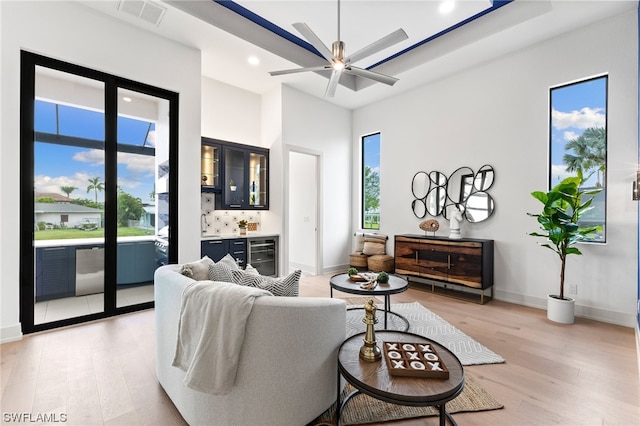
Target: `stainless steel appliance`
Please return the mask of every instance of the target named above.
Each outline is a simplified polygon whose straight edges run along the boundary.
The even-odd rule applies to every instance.
[[[277,237],[268,237],[264,238],[247,238],[247,262],[257,269],[261,275],[277,277],[278,275],[278,241]]]
[[[104,292],[104,248],[97,247],[91,248],[76,249],[76,281],[75,292],[76,296],[100,293]]]
[[[155,253],[156,263],[158,267],[168,264],[168,257],[169,243],[168,232],[169,234],[168,225],[160,230],[156,236],[155,245]]]

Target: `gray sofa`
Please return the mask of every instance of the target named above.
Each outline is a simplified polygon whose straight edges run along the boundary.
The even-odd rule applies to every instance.
[[[337,351],[346,334],[346,305],[343,300],[326,298],[264,296],[256,298],[246,326],[245,338],[240,357],[235,385],[229,394],[218,396],[199,392],[187,387],[183,381],[185,372],[171,365],[176,347],[182,292],[193,280],[178,273],[179,265],[166,265],[155,271],[156,367],[158,380],[185,420],[191,425],[305,425],[321,414],[335,401],[337,390]]]

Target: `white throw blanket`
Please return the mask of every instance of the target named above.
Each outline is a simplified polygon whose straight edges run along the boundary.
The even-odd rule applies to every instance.
[[[197,281],[185,288],[182,295],[180,318],[175,356],[172,365],[186,372],[184,381],[187,386],[195,390],[216,395],[222,395],[230,392],[235,382],[237,368],[245,334],[245,326],[256,297],[272,294],[265,290],[229,283],[205,281]]]

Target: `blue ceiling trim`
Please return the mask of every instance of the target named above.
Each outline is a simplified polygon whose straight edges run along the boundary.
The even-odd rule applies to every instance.
[[[404,54],[412,50],[446,34],[467,24],[508,4],[516,0],[492,0],[492,6],[482,11],[477,14],[466,19],[433,35],[395,54],[372,65],[366,68],[369,70]]]
[[[276,34],[301,47],[322,58],[324,58],[311,44],[289,32],[233,1],[229,0],[212,0],[216,3],[238,14],[260,26]],[[460,22],[401,51],[366,68],[371,69],[376,67],[433,40],[442,36],[475,20],[508,4],[516,0],[492,0],[492,6],[479,13]]]
[[[216,3],[238,14],[260,26],[313,53],[324,59],[324,58],[311,44],[289,32],[276,25],[264,18],[238,4],[233,1],[227,0],[212,0]]]

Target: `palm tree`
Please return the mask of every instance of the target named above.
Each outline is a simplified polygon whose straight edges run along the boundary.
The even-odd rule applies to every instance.
[[[596,187],[602,187],[606,186],[606,132],[603,126],[598,128],[587,128],[582,135],[566,144],[565,151],[573,150],[573,154],[567,153],[563,155],[563,161],[567,166],[567,171],[572,172],[580,170],[585,174],[592,169],[596,169],[597,175],[597,180]],[[601,172],[602,174],[602,183],[601,180]]]
[[[67,198],[71,197],[70,196],[70,193],[79,188],[72,186],[62,186],[61,185],[60,190],[66,194]]]
[[[103,191],[104,189],[104,183],[100,182],[100,177],[95,177],[97,178],[91,178],[87,180],[91,183],[90,184],[87,188],[87,193],[89,193],[92,189],[95,193],[95,202],[97,206],[97,197],[98,191]]]

